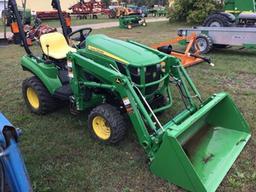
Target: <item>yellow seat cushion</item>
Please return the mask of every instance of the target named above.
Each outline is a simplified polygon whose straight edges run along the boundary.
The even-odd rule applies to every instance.
[[[58,32],[55,32],[51,33],[45,34],[40,37],[40,41],[43,53],[48,56],[55,59],[62,59],[66,58],[67,53],[70,52],[76,52],[76,49],[73,48],[68,45],[64,35]]]

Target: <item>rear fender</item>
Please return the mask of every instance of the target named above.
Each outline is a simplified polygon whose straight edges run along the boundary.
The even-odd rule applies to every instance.
[[[34,58],[27,56],[23,56],[21,60],[21,63],[23,70],[29,71],[35,75],[35,76],[41,80],[44,85],[52,95],[56,90],[62,86],[62,84],[58,76],[58,71],[54,65],[52,64],[46,64],[42,62],[39,62]]]
[[[221,12],[219,13],[229,19],[230,24],[231,23],[234,23],[236,21],[236,17],[232,14],[227,12]]]

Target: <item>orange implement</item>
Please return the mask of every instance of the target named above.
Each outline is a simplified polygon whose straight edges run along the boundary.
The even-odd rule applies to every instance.
[[[206,61],[201,58],[198,58],[193,56],[189,56],[188,54],[181,53],[173,51],[171,54],[172,55],[180,59],[184,67],[188,67],[196,64],[198,64],[203,62]]]
[[[17,22],[13,22],[12,24],[11,22],[11,29],[12,33],[19,33],[19,28]]]
[[[171,50],[171,45],[179,42],[185,40],[189,42],[186,48],[185,52],[181,52],[170,50],[168,53],[180,59],[184,67],[188,67],[202,62],[208,62],[209,59],[201,57],[200,54],[200,52],[198,46],[196,42],[196,35],[197,34],[193,33],[189,36],[179,36],[174,39],[169,40],[167,41],[152,45],[151,47],[155,49],[157,49],[161,51],[160,49],[164,47],[169,47]],[[194,53],[191,53],[190,51],[192,47],[195,49]]]
[[[71,27],[71,17],[69,16],[65,18],[65,20],[67,27]]]

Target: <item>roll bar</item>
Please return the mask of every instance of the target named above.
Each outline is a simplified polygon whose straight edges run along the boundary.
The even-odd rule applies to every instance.
[[[24,30],[24,28],[21,17],[18,10],[16,0],[8,0],[8,8],[12,13],[12,22],[17,22],[20,36],[25,50],[26,52],[29,56],[33,56],[33,55],[27,43],[26,36]]]
[[[63,33],[63,34],[65,37],[67,42],[69,43],[68,36],[68,30],[65,20],[64,16],[63,16],[61,7],[60,2],[59,0],[52,0],[51,6],[52,4],[53,9],[56,9],[58,12],[58,14],[61,25]]]

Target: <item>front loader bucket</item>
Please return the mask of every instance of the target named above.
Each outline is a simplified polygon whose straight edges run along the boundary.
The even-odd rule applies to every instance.
[[[249,127],[245,120],[229,96],[223,92],[215,96],[207,103],[195,113],[178,125],[174,125],[171,121],[165,125],[166,130],[163,135],[163,140],[151,163],[150,168],[153,173],[166,180],[190,191],[201,192],[210,192],[215,191],[250,138],[250,132]]]

